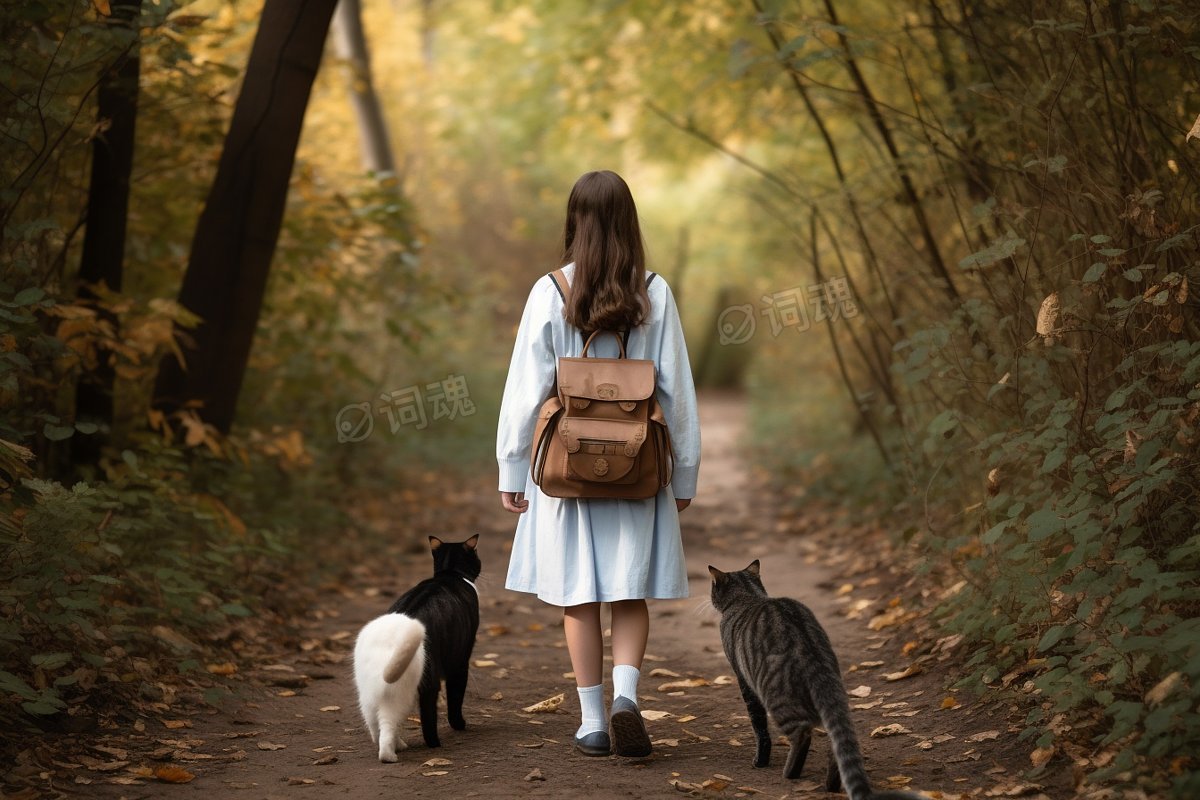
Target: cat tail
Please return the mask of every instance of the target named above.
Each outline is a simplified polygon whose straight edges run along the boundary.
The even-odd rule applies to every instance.
[[[850,713],[846,692],[835,667],[828,676],[813,680],[810,686],[810,695],[821,719],[821,724],[828,736],[841,778],[843,787],[850,800],[887,800],[887,797],[873,796]]]
[[[395,683],[401,678],[424,643],[425,635],[425,626],[417,620],[412,619],[409,625],[404,628],[399,641],[391,658],[384,669],[383,677],[385,682],[389,684]]]

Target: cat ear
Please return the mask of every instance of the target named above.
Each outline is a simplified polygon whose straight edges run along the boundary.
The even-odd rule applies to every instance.
[[[475,550],[479,539],[479,534],[475,534],[463,543],[465,547],[471,550]]]
[[[431,551],[435,551],[442,546],[443,542],[435,536],[428,536],[429,540]]]
[[[727,579],[727,575],[709,564],[708,569],[715,583],[721,583]]]
[[[756,559],[749,565],[747,567],[745,571],[749,572],[752,576],[759,576],[760,572],[760,563],[758,559]]]

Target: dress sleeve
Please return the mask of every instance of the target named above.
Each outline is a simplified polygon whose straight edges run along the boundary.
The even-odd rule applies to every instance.
[[[689,499],[695,497],[700,460],[701,442],[696,393],[688,354],[677,306],[671,288],[664,282],[664,299],[658,369],[657,394],[670,431],[674,461],[672,484],[673,495],[679,499]]]
[[[542,403],[554,393],[556,362],[553,339],[551,299],[556,292],[547,278],[535,283],[529,295],[518,330],[507,376],[499,414],[496,455],[499,466],[499,492],[525,492],[528,475],[533,435],[537,413]]]

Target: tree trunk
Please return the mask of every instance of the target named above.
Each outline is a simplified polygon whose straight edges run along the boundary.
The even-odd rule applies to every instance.
[[[333,21],[332,29],[334,49],[344,69],[359,130],[363,165],[365,171],[377,173],[393,173],[396,169],[385,118],[373,84],[369,52],[361,17],[361,0],[339,0]]]
[[[203,319],[198,327],[182,337],[186,366],[170,356],[162,364],[156,388],[156,404],[169,412],[190,401],[201,401],[200,416],[224,433],[230,430],[258,319],[270,265],[281,226],[296,149],[311,88],[318,69],[336,0],[266,0],[215,178],[197,226],[179,299],[182,305]]]
[[[79,274],[78,296],[85,300],[97,300],[96,286],[102,284],[112,291],[121,291],[131,174],[134,152],[140,66],[138,26],[143,0],[127,0],[112,5],[111,24],[130,28],[134,38],[128,49],[101,80],[97,95],[97,116],[101,127],[94,139],[85,231]],[[112,425],[114,369],[103,352],[95,372],[82,375],[76,389],[75,420]],[[77,437],[72,447],[75,461],[96,462],[103,433]],[[117,319],[110,313],[100,310],[101,319],[117,330]]]

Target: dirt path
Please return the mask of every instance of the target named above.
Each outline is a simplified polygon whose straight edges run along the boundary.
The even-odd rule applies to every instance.
[[[806,601],[825,624],[842,660],[848,687],[857,690],[855,718],[871,778],[877,786],[907,786],[940,797],[977,796],[1018,784],[1030,747],[1017,741],[1005,709],[973,707],[965,694],[950,709],[934,655],[919,674],[896,679],[913,661],[903,650],[902,607],[889,607],[889,575],[865,574],[847,579],[822,562],[820,550],[803,531],[833,524],[828,520],[789,521],[757,487],[735,449],[744,407],[736,397],[705,394],[701,399],[704,449],[699,496],[682,517],[691,589],[689,600],[653,602],[650,644],[641,687],[642,709],[667,714],[648,723],[656,751],[645,760],[583,758],[571,748],[577,705],[558,610],[502,588],[514,518],[498,506],[490,473],[480,479],[479,502],[437,531],[404,530],[403,518],[396,521],[397,536],[412,540],[433,532],[453,541],[482,532],[481,627],[467,699],[468,730],[454,733],[441,721],[443,748],[426,750],[414,722],[406,735],[411,746],[397,764],[381,765],[358,716],[348,656],[358,626],[385,610],[395,595],[428,573],[428,558],[394,558],[384,554],[361,568],[353,585],[329,589],[306,623],[308,635],[295,652],[282,653],[258,675],[275,676],[274,687],[247,681],[239,704],[222,713],[182,717],[168,730],[162,720],[147,720],[143,739],[158,750],[149,766],[176,765],[197,776],[185,784],[105,785],[113,777],[96,774],[84,791],[94,797],[154,798],[193,795],[250,799],[342,796],[358,798],[539,797],[676,797],[682,792],[711,796],[830,797],[818,789],[829,745],[818,735],[802,780],[790,783],[780,777],[787,745],[777,745],[771,769],[752,769],[753,740],[745,710],[720,647],[714,612],[708,607],[708,563],[734,570],[759,557],[767,590]],[[520,708],[565,692],[564,708],[555,713],[525,714]],[[680,678],[701,678],[709,684],[666,693],[657,687]],[[892,724],[909,731],[875,738],[871,731]],[[1050,786],[1042,797],[1068,797],[1070,792]]]

